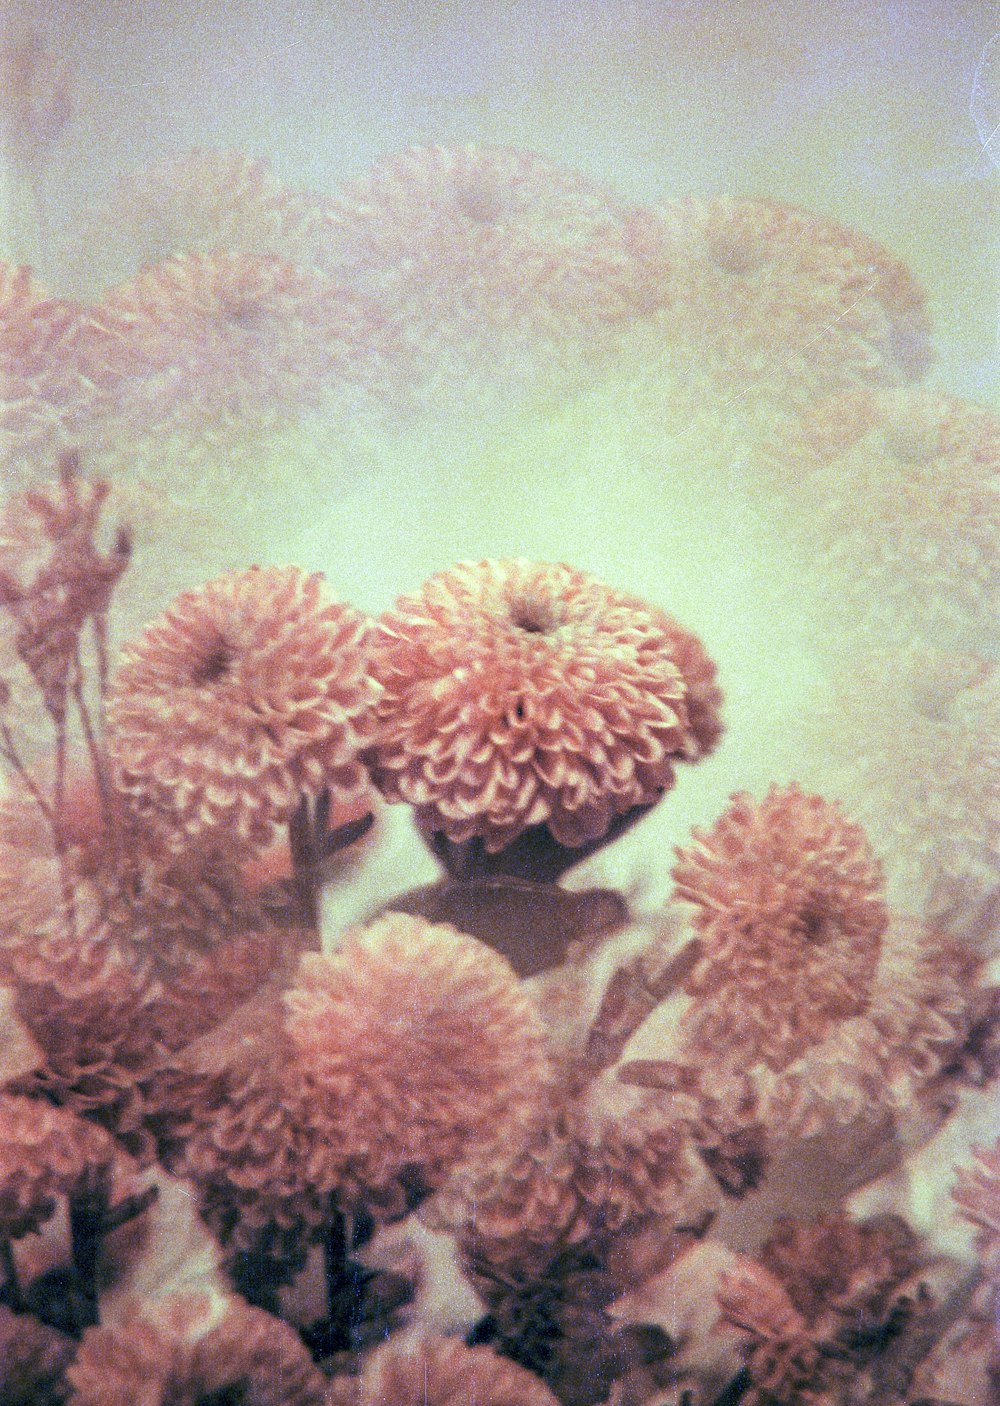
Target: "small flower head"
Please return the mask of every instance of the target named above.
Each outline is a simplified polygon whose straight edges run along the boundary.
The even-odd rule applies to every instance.
[[[550,1076],[543,1028],[532,1001],[506,961],[488,947],[450,927],[392,913],[368,927],[348,933],[334,954],[303,957],[295,985],[285,994],[287,1028],[295,1051],[295,1079],[300,1080],[316,1142],[314,1180],[337,1190],[345,1201],[392,1197],[394,1186],[410,1180],[423,1187],[438,1185],[454,1164],[516,1147],[536,1118]]]
[[[384,691],[378,706],[379,729],[371,757],[375,782],[389,799],[409,801],[426,827],[458,843],[479,837],[491,853],[504,848],[530,827],[545,825],[559,844],[574,848],[604,836],[616,816],[653,803],[673,785],[676,762],[698,760],[713,747],[721,732],[715,670],[696,639],[664,613],[564,565],[494,560],[459,565],[432,578],[418,595],[401,599],[380,621],[373,648],[373,670]]]
[[[882,871],[860,827],[849,822],[837,806],[792,785],[772,788],[760,804],[740,792],[710,831],[695,833],[695,845],[679,851],[673,872],[678,896],[696,905],[693,921],[704,945],[703,957],[687,979],[686,988],[697,1000],[689,1015],[698,1042],[713,1047],[739,1048],[746,1059],[780,1069],[822,1038],[837,1023],[864,1010],[888,919]]]
[[[368,737],[374,688],[366,673],[367,620],[354,608],[323,599],[322,578],[293,567],[252,567],[182,595],[126,650],[109,699],[110,745],[119,784],[137,815],[179,850],[195,844],[235,841],[238,848],[263,848],[294,812],[301,797],[329,788],[339,800],[363,790],[365,777],[357,753]]]

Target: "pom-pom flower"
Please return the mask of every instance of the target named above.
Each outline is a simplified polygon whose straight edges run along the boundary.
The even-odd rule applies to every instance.
[[[901,644],[930,643],[943,648],[974,647],[994,630],[1000,581],[1000,420],[988,410],[936,392],[920,389],[856,390],[828,398],[793,426],[774,437],[755,462],[755,473],[781,519],[782,532],[797,546],[800,565],[822,593],[822,608],[834,624],[826,633],[840,641],[843,630],[861,632],[869,645],[873,627]]]
[[[55,1211],[57,1197],[70,1193],[88,1169],[108,1168],[115,1162],[115,1145],[107,1133],[66,1109],[54,1107],[46,1101],[5,1093],[0,1095],[0,1234],[14,1238],[38,1229]]]
[[[630,306],[624,208],[602,187],[533,153],[508,148],[471,146],[414,148],[383,160],[363,178],[348,185],[333,203],[328,224],[337,275],[349,286],[384,297],[399,314],[419,368],[432,380],[435,409],[443,398],[460,394],[509,409],[512,395],[571,388],[608,360]]]
[[[263,849],[304,797],[329,788],[338,800],[356,795],[366,783],[357,751],[368,738],[374,687],[366,673],[367,621],[356,609],[324,599],[321,576],[292,567],[252,567],[182,595],[126,650],[109,698],[110,746],[120,786],[142,821],[156,828],[175,850],[207,840]]]
[[[531,1000],[506,961],[488,947],[450,927],[392,913],[368,927],[348,933],[334,954],[303,956],[295,985],[285,994],[287,1028],[297,1056],[294,1077],[307,1106],[315,1140],[312,1177],[316,1185],[336,1189],[343,1202],[394,1201],[394,1187],[434,1187],[456,1163],[516,1149],[535,1121],[550,1077],[543,1026]]]
[[[87,1329],[67,1378],[74,1390],[73,1401],[79,1406],[168,1406],[176,1402],[245,1402],[249,1406],[324,1406],[325,1381],[293,1328],[271,1315],[233,1298],[220,1318],[209,1298],[191,1294],[130,1308],[115,1324]]]
[[[77,1344],[73,1338],[45,1324],[30,1314],[13,1312],[4,1305],[0,1305],[0,1400],[7,1406],[62,1406],[65,1401],[64,1371],[74,1356]]]
[[[565,565],[493,560],[459,565],[432,578],[418,595],[401,599],[379,622],[373,646],[373,673],[385,691],[379,701],[377,741],[370,755],[375,782],[389,799],[414,804],[420,823],[458,843],[479,837],[491,853],[503,849],[528,828],[545,824],[558,844],[574,848],[604,836],[615,817],[655,801],[673,785],[676,762],[698,760],[713,747],[721,731],[715,669],[697,640],[665,613]]]
[[[313,267],[323,248],[323,223],[319,198],[309,202],[285,188],[267,160],[236,151],[193,149],[122,178],[104,204],[90,213],[76,234],[70,260],[80,296],[95,296],[137,270],[182,252],[223,250],[256,255],[274,254],[306,267]]]
[[[709,831],[695,831],[695,845],[679,851],[673,872],[678,896],[696,905],[693,921],[704,947],[703,956],[686,980],[686,989],[698,999],[687,1017],[701,1046],[737,1048],[748,1062],[762,1061],[778,1071],[824,1037],[836,1023],[864,1011],[888,921],[882,870],[860,827],[849,822],[837,806],[794,785],[772,788],[760,804],[741,792]]]
[[[423,1335],[400,1342],[391,1341],[365,1359],[360,1377],[334,1379],[327,1406],[366,1406],[366,1402],[390,1403],[394,1406],[465,1406],[472,1401],[478,1406],[557,1406],[557,1399],[539,1378],[531,1372],[484,1346],[468,1347],[459,1339]]]
[[[780,1222],[760,1253],[760,1263],[747,1259],[723,1279],[719,1299],[724,1321],[741,1332],[752,1386],[748,1401],[758,1406],[781,1402],[792,1406],[836,1398],[858,1367],[878,1354],[897,1336],[905,1314],[919,1312],[930,1296],[912,1281],[921,1264],[917,1237],[901,1219],[889,1217],[858,1224],[843,1216],[830,1216],[811,1223]]]

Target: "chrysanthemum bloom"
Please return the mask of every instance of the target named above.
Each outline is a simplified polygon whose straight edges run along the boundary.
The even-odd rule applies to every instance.
[[[184,1049],[152,1078],[145,1092],[151,1121],[159,1141],[159,1155],[170,1170],[191,1179],[198,1189],[200,1214],[230,1255],[262,1253],[297,1264],[306,1235],[322,1223],[328,1212],[328,1198],[315,1187],[308,1163],[314,1114],[296,1095],[298,1086],[293,1070],[295,1051],[284,1029],[278,992],[265,988],[260,1000],[232,1013],[227,1020]]]
[[[63,1373],[75,1354],[77,1345],[74,1339],[41,1322],[30,1314],[14,1313],[4,1305],[0,1305],[0,1400],[7,1406],[63,1406],[66,1395]]]
[[[697,640],[663,612],[567,566],[513,561],[487,561],[459,565],[431,578],[418,595],[402,598],[380,621],[374,638],[372,671],[384,690],[377,707],[378,731],[370,762],[376,784],[390,800],[410,802],[423,826],[459,843],[479,837],[489,852],[499,852],[530,827],[545,825],[561,846],[576,847],[603,837],[617,816],[654,802],[672,786],[677,761],[696,761],[712,749],[721,731],[715,669]]]
[[[904,265],[873,240],[824,217],[777,202],[720,197],[708,201],[689,199],[665,203],[632,219],[629,231],[637,298],[645,298],[653,325],[673,359],[690,356],[697,367],[708,372],[718,394],[745,405],[747,414],[760,404],[784,410],[799,409],[824,395],[858,385],[895,385],[922,375],[930,359],[925,296]],[[656,362],[656,344],[642,341]]]
[[[195,149],[125,176],[100,207],[92,211],[75,234],[69,259],[78,296],[95,297],[140,269],[184,252],[223,250],[232,253],[279,256],[304,267],[313,267],[324,247],[321,200],[307,201],[285,188],[267,160],[234,151]]]
[[[981,964],[969,950],[913,920],[893,917],[883,939],[880,958],[862,1013],[834,1024],[824,1039],[812,1045],[772,1080],[762,1081],[763,1121],[777,1139],[807,1139],[825,1154],[828,1176],[833,1176],[834,1144],[844,1145],[844,1132],[855,1149],[849,1169],[855,1187],[865,1167],[857,1146],[878,1137],[875,1155],[887,1151],[885,1137],[895,1134],[904,1144],[927,1137],[949,1108],[940,1082],[945,1075],[956,1092],[963,1082],[967,1045],[983,1036],[976,1028],[991,993],[983,980]]]
[[[567,388],[607,359],[619,326],[631,310],[623,270],[631,260],[623,244],[624,210],[609,193],[583,176],[523,150],[471,146],[415,148],[387,158],[362,178],[347,185],[334,202],[330,228],[337,256],[337,274],[347,285],[383,295],[399,313],[420,364],[433,379],[435,397],[463,392],[503,400],[496,392],[544,386]]]
[[[694,831],[695,845],[680,851],[672,872],[678,896],[696,905],[693,921],[705,953],[684,984],[696,1002],[686,1016],[693,1040],[702,1048],[728,1047],[749,1065],[761,1060],[778,1071],[822,1038],[836,1024],[865,1010],[888,918],[882,870],[861,828],[848,821],[838,806],[792,785],[772,788],[760,804],[740,792],[710,831]]]
[[[858,631],[868,646],[873,628],[902,645],[925,644],[949,649],[972,648],[995,631],[997,598],[1000,593],[1000,420],[986,409],[937,392],[909,389],[889,391],[858,390],[826,399],[797,424],[774,437],[755,459],[752,470],[780,518],[782,532],[798,549],[799,564],[816,582],[830,635]]]
[[[394,1406],[467,1406],[472,1401],[478,1406],[557,1406],[557,1399],[536,1375],[485,1346],[468,1347],[459,1339],[425,1335],[390,1341],[364,1359],[360,1377],[333,1379],[326,1406],[366,1406],[370,1403],[390,1403]]]
[[[40,458],[49,457],[88,402],[92,390],[81,375],[78,362],[79,307],[49,295],[33,277],[31,269],[0,262],[0,457],[6,474],[29,474]]]
[[[57,1198],[70,1193],[88,1169],[109,1168],[117,1156],[114,1143],[106,1132],[67,1109],[54,1107],[46,1101],[6,1093],[0,1094],[0,1234],[14,1239],[39,1228],[55,1211]]]
[[[207,1297],[189,1294],[149,1303],[138,1303],[112,1325],[91,1328],[84,1334],[77,1357],[67,1374],[76,1406],[196,1406],[207,1402],[238,1401],[248,1406],[324,1406],[326,1383],[294,1329],[279,1319],[233,1298],[225,1304],[222,1316]]]
[[[325,275],[272,256],[213,251],[178,255],[145,270],[109,293],[85,316],[79,355],[101,398],[86,444],[115,479],[147,478],[211,512],[222,502],[236,514],[246,510],[248,462],[259,477],[273,471],[274,454],[289,456],[316,476],[323,472],[303,435],[303,424],[332,460],[335,452],[334,427],[341,437],[382,414],[389,399],[396,409],[401,373],[398,336],[382,308],[370,298],[343,289]],[[238,476],[242,497],[232,491],[232,476]],[[328,461],[322,483],[328,488],[332,468]]]
[[[287,1029],[297,1056],[289,1082],[300,1088],[314,1134],[310,1174],[318,1187],[335,1190],[344,1205],[399,1201],[394,1187],[435,1187],[455,1164],[513,1152],[535,1123],[550,1076],[543,1026],[531,1000],[506,961],[483,944],[451,928],[392,913],[366,928],[349,931],[333,954],[304,956],[294,985],[285,995]]]
[[[760,1253],[759,1262],[748,1260],[723,1279],[719,1300],[724,1320],[745,1335],[745,1353],[753,1385],[750,1400],[756,1406],[769,1406],[772,1401],[803,1403],[827,1399],[822,1393],[848,1381],[859,1366],[879,1354],[896,1336],[904,1314],[920,1303],[919,1284],[914,1279],[922,1263],[918,1238],[900,1218],[886,1217],[859,1225],[843,1216],[832,1216],[809,1223],[781,1222]]]
[[[963,1216],[977,1227],[979,1241],[984,1248],[995,1248],[1000,1245],[1000,1138],[991,1148],[974,1146],[972,1150],[975,1160],[972,1166],[960,1169],[958,1179],[952,1194]]]
[[[788,736],[789,747],[802,757],[808,783],[840,797],[858,819],[885,860],[891,906],[920,915],[944,929],[968,937],[979,950],[996,951],[995,921],[991,914],[1000,877],[1000,675],[996,662],[979,654],[918,648],[881,650],[856,657],[811,697]],[[915,756],[934,758],[934,764],[915,768],[912,763]]]
[[[370,736],[375,689],[366,672],[367,619],[358,611],[325,598],[322,577],[293,567],[252,567],[182,595],[125,650],[109,696],[110,749],[119,785],[139,817],[177,850],[200,844],[262,849],[273,839],[278,825],[288,822],[302,798],[329,789],[337,799],[355,796],[367,784],[357,753]]]
[[[150,1008],[150,1020],[167,1049],[178,1049],[219,1024],[241,1004],[252,997],[278,969],[282,968],[296,949],[299,935],[276,927],[259,928],[225,933],[205,949],[179,949],[166,971],[161,971],[158,989]]]
[[[533,1138],[515,1155],[483,1167],[461,1168],[422,1212],[426,1222],[456,1235],[467,1260],[481,1273],[528,1278],[540,1275],[558,1255],[580,1245],[600,1253],[619,1236],[657,1219],[667,1234],[674,1225],[696,1223],[719,1199],[718,1190],[695,1155],[693,1142],[667,1099],[625,1088],[613,1078],[597,1081],[580,1094],[557,1101]]]

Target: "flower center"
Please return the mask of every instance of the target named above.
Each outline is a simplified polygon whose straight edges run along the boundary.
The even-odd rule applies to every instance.
[[[556,613],[552,601],[543,595],[526,593],[515,597],[510,605],[510,619],[514,626],[525,633],[546,634],[552,631],[557,624]]]
[[[201,686],[217,682],[228,673],[234,661],[234,655],[226,641],[220,638],[197,664],[192,673],[192,683]]]

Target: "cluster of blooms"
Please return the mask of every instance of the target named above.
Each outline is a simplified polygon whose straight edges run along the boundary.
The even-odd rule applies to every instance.
[[[292,198],[262,163],[197,154],[121,191],[137,251],[161,259],[87,309],[48,301],[26,273],[0,270],[0,375],[9,364],[14,398],[0,408],[0,449],[19,472],[72,433],[83,447],[8,498],[0,517],[0,976],[12,1037],[0,1080],[0,1402],[245,1401],[271,1406],[655,1406],[908,1406],[916,1392],[981,1406],[1000,1378],[982,1298],[996,1293],[1000,1143],[956,1177],[954,1205],[978,1229],[975,1252],[944,1254],[900,1214],[865,1217],[848,1198],[949,1131],[953,1108],[1000,1075],[1000,992],[989,980],[997,888],[996,743],[973,727],[985,804],[970,827],[986,875],[961,921],[936,926],[890,902],[882,848],[847,806],[796,781],[732,799],[665,862],[675,886],[664,911],[637,916],[621,893],[562,888],[564,872],[614,841],[679,785],[678,769],[725,750],[717,667],[699,639],[663,609],[562,563],[495,558],[446,568],[372,620],[298,565],[250,565],[183,591],[114,655],[108,620],[131,583],[132,533],[104,530],[115,464],[129,423],[169,457],[264,434],[264,422],[312,411],[328,383],[371,379],[385,356],[415,396],[448,382],[455,360],[489,347],[503,391],[541,379],[565,392],[621,355],[694,367],[723,405],[734,377],[782,420],[779,438],[756,443],[778,498],[820,494],[815,532],[840,532],[829,472],[866,482],[886,452],[913,464],[910,540],[938,513],[926,478],[975,526],[972,556],[942,552],[941,572],[975,574],[955,596],[971,637],[981,630],[996,559],[996,521],[981,522],[1000,440],[990,416],[938,400],[911,418],[900,386],[925,364],[923,296],[892,257],[852,231],[772,203],[713,200],[631,212],[585,180],[521,152],[433,149],[393,158],[335,200]],[[377,855],[380,803],[404,803],[443,875],[330,932],[321,892]],[[164,1282],[155,1216],[179,1185],[199,1215],[199,1254]]]

